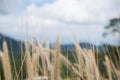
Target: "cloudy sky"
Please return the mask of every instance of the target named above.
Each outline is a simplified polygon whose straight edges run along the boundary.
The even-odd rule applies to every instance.
[[[110,19],[120,16],[120,0],[0,0],[0,33],[3,33],[12,37],[20,40],[20,39],[24,40],[28,39],[32,39],[32,36],[35,35],[40,39],[42,40],[43,38],[47,40],[48,41],[53,42],[58,34],[60,37],[61,43],[67,43],[72,42],[74,35],[78,37],[76,38],[81,42],[91,42],[96,44],[107,43],[113,44],[117,44],[118,40],[118,36],[112,36],[110,35],[104,39],[102,35],[104,31],[105,32],[104,28],[107,24],[108,25]]]

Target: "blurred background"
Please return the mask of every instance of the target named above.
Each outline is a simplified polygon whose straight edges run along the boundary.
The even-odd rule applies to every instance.
[[[53,43],[55,40],[57,35],[59,35],[61,44],[71,44],[75,34],[79,42],[85,42],[92,43],[96,45],[108,44],[111,45],[119,45],[120,43],[120,0],[0,0],[0,35],[4,35],[17,40],[23,40],[21,41],[31,40],[34,35],[38,37],[40,40],[44,39],[48,41],[49,43]]]
[[[98,66],[101,73],[103,75],[107,76],[106,70],[104,64],[106,54],[107,55],[115,65],[116,69],[116,71],[120,71],[120,17],[120,0],[0,0],[0,51],[3,51],[3,41],[6,41],[9,52],[12,70],[13,76],[17,77],[15,74],[22,68],[19,66],[23,64],[23,68],[21,72],[20,73],[21,78],[19,79],[23,80],[26,76],[25,64],[22,61],[24,57],[25,49],[25,42],[28,41],[33,42],[33,36],[36,36],[40,41],[42,43],[48,42],[50,45],[51,49],[55,47],[55,45],[56,37],[59,36],[61,47],[61,52],[74,66],[76,62],[75,60],[81,56],[74,56],[76,52],[73,42],[74,38],[76,38],[81,48],[88,48],[85,50],[92,49],[94,53],[101,53],[99,54],[95,54],[96,62],[97,66]],[[63,65],[62,66],[61,71],[61,75],[64,80],[65,80],[69,75],[70,79],[74,76],[70,71],[69,73],[67,68]],[[4,75],[1,60],[0,62],[0,74],[1,80],[4,80]],[[30,50],[32,54],[32,48],[28,49]],[[43,48],[44,47],[46,46],[43,44]],[[112,73],[113,77],[115,76]]]

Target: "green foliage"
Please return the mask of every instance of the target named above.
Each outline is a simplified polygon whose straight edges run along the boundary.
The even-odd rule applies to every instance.
[[[112,34],[116,32],[120,34],[120,18],[114,18],[110,20],[109,23],[105,28],[107,30],[109,30],[109,32],[106,32],[102,35],[105,37],[110,33],[111,34],[112,32]]]
[[[116,47],[107,45],[105,45],[106,47],[106,51],[104,52],[95,53],[96,61],[97,63],[98,61],[98,66],[101,74],[105,76],[106,78],[107,76],[106,69],[104,64],[105,58],[104,59],[105,55],[108,55],[111,60],[112,60],[116,67],[117,68],[119,68],[120,66],[117,65],[120,64],[119,60],[120,62],[120,60],[118,56],[119,54],[120,56],[120,47]],[[15,78],[16,78],[16,72],[17,70],[17,75],[19,71],[21,66],[21,55],[19,54],[10,54],[10,59],[12,68],[12,72]],[[75,54],[75,52],[73,49],[71,52],[71,49],[65,49],[61,51],[63,55],[67,58],[68,58],[69,61],[73,63],[72,64],[76,63],[75,56],[77,56],[73,54]],[[69,71],[65,65],[61,63],[61,77],[65,79],[68,77],[71,78],[75,78],[76,76]],[[25,62],[23,65],[22,71],[19,76],[22,76],[24,79],[26,76]],[[0,73],[2,80],[4,80],[3,70],[1,62],[0,63]],[[14,56],[15,66],[13,62],[13,57],[11,56]],[[42,65],[41,60],[39,61],[40,63],[40,65]],[[24,54],[22,57],[23,59]],[[16,66],[16,71],[15,69]],[[21,80],[21,78],[19,79]]]

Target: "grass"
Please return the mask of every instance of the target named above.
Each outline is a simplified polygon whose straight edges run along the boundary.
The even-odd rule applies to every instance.
[[[9,52],[7,48],[7,44],[4,40],[3,47],[3,51],[4,52],[0,51],[0,59],[2,63],[2,65],[4,77],[3,78],[0,74],[0,79],[3,80],[23,80],[24,77],[24,80],[119,80],[120,78],[120,63],[119,65],[120,55],[119,50],[120,49],[116,48],[117,56],[117,58],[114,56],[113,60],[111,54],[110,56],[110,52],[108,49],[108,53],[103,55],[102,57],[95,53],[94,49],[82,49],[76,39],[73,41],[75,48],[75,52],[71,54],[73,54],[73,56],[72,61],[62,53],[59,42],[59,38],[57,36],[56,45],[54,49],[50,49],[49,45],[46,42],[46,46],[42,46],[42,45],[36,37],[34,37],[34,44],[31,42],[26,42],[26,49],[25,53],[21,59],[22,59],[22,61],[18,68],[15,66],[20,63],[15,63],[15,61],[14,62],[14,67],[11,68],[11,62],[9,58]],[[22,72],[23,71],[27,74],[23,74],[23,76],[21,76]],[[101,68],[104,68],[105,72],[101,71]],[[64,54],[69,54],[66,50]],[[15,58],[16,57],[14,56],[11,58]],[[69,73],[69,74],[66,72],[67,70]],[[63,73],[64,75],[64,78],[62,75]],[[65,72],[66,73],[68,74],[64,74]],[[116,63],[113,62],[115,61]],[[13,59],[15,60],[17,59]],[[63,67],[64,65],[64,69]],[[0,73],[2,73],[1,71]],[[100,63],[102,64],[99,64]],[[12,69],[13,68],[15,69]],[[19,70],[16,70],[17,69]]]
[[[8,49],[7,49],[7,43],[5,42],[3,43],[3,53],[1,52],[1,60],[3,65],[3,71],[4,71],[5,80],[12,80],[12,74],[11,73],[10,59],[9,60]],[[3,54],[4,53],[4,54]]]

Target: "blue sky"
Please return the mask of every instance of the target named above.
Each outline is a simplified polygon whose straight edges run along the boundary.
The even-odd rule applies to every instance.
[[[113,44],[117,44],[118,42],[118,35],[113,35],[115,36],[110,35],[104,39],[102,35],[105,31],[104,26],[108,25],[110,19],[114,18],[115,17],[119,17],[120,11],[120,0],[0,0],[0,32],[10,36],[14,38],[19,39],[26,40],[26,22],[28,26],[28,36],[31,41],[33,35],[36,35],[40,40],[45,39],[50,42],[56,41],[55,40],[56,36],[59,35],[60,37],[61,43],[68,43],[72,42],[74,34],[75,35],[76,35],[78,40],[81,42],[91,42],[97,44],[108,43]]]

